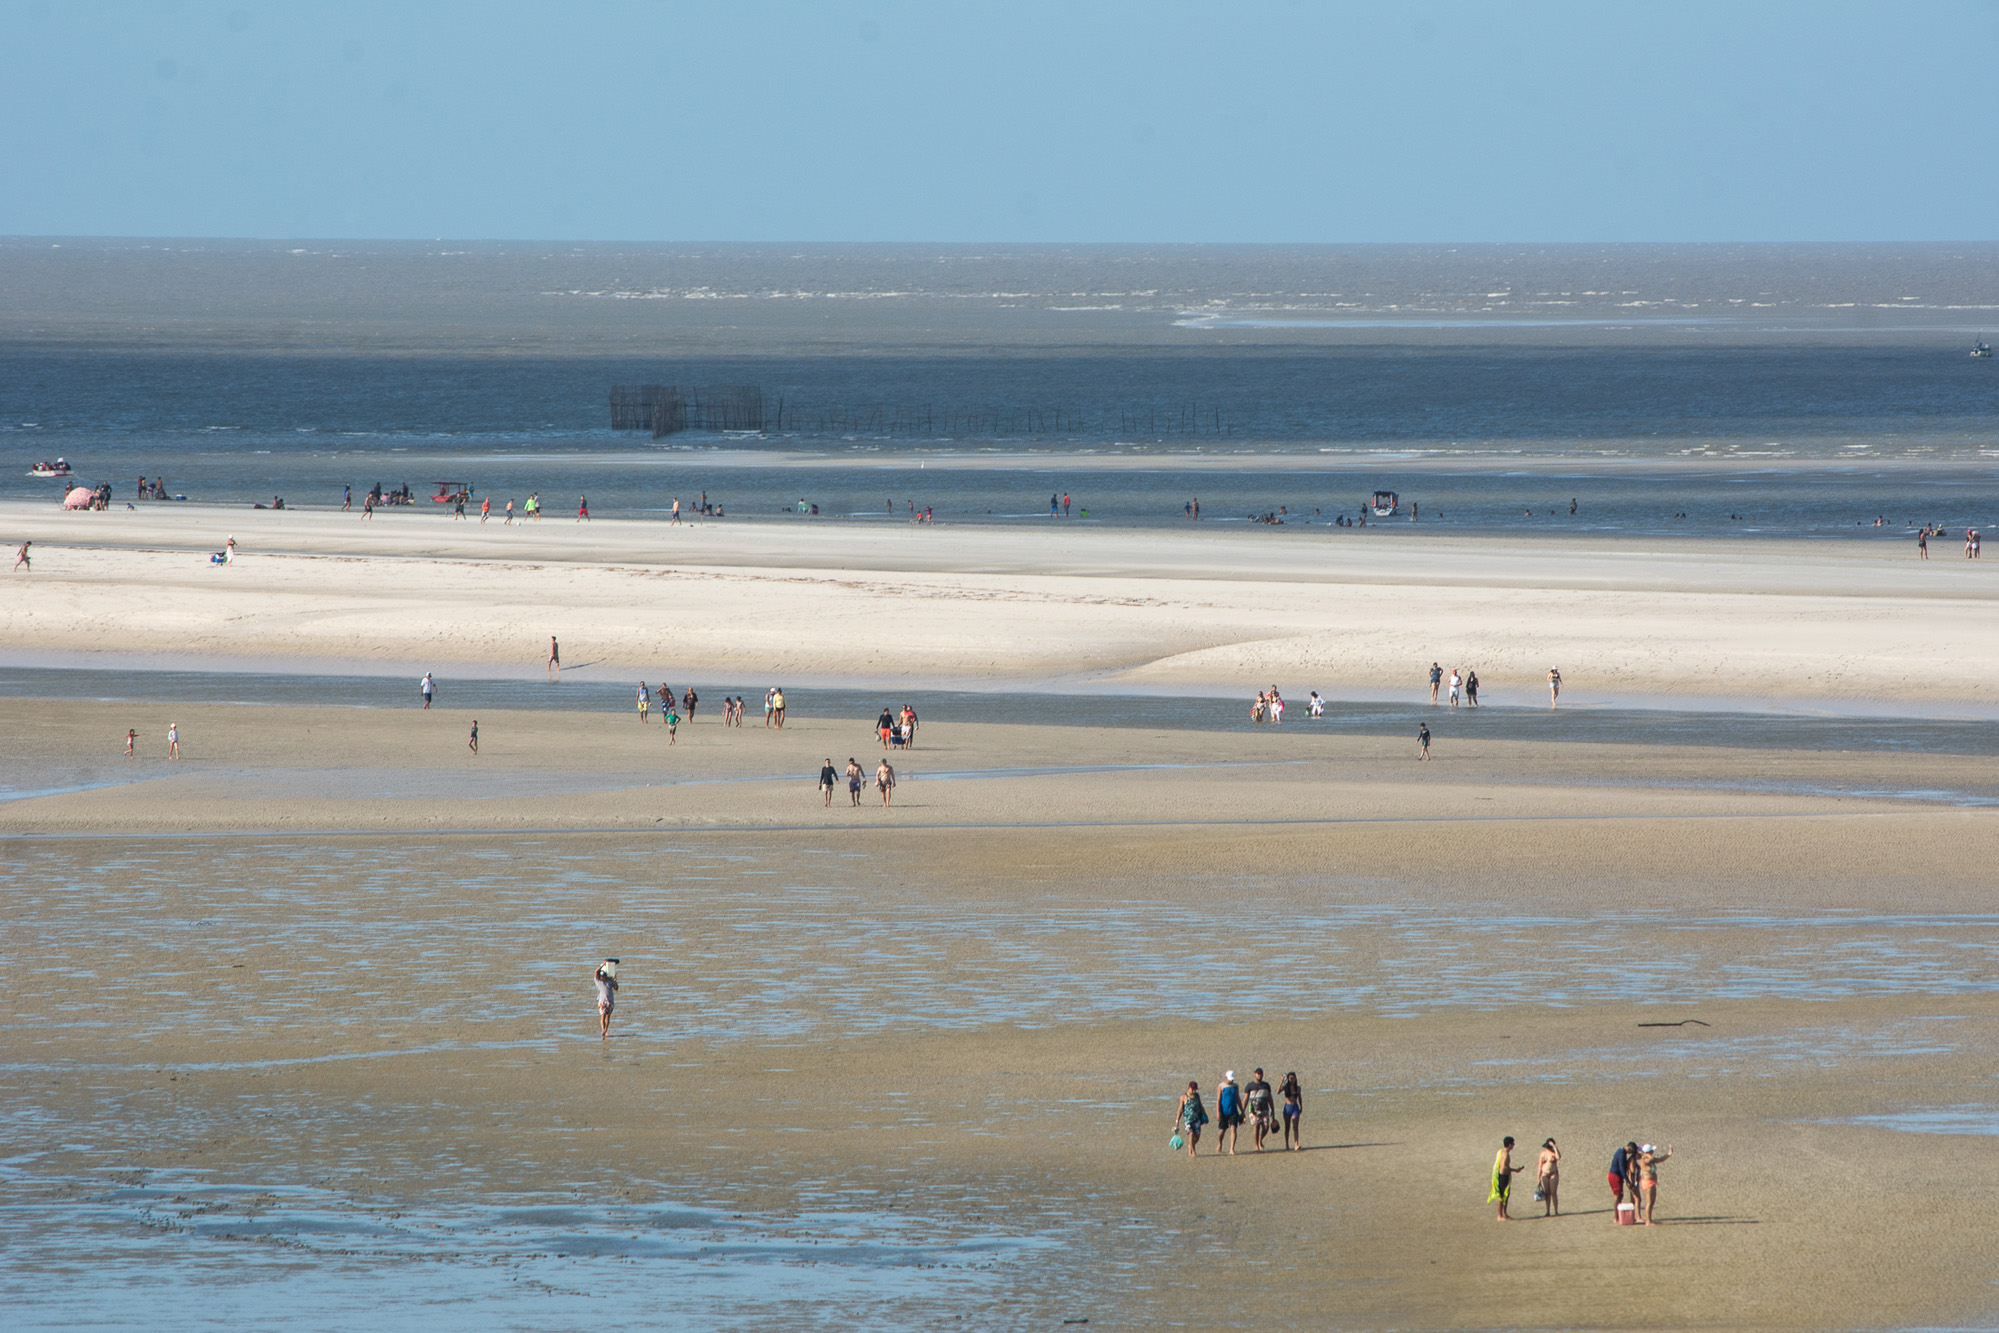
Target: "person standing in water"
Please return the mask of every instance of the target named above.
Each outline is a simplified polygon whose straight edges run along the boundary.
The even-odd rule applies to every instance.
[[[1558,1195],[1560,1153],[1553,1138],[1547,1138],[1544,1142],[1537,1161],[1537,1191],[1544,1203],[1544,1216],[1560,1216]]]
[[[435,691],[435,685],[432,673],[427,672],[420,684],[420,694],[422,701],[422,709],[427,711],[431,708]]]
[[[593,978],[598,997],[597,1006],[600,1019],[600,1038],[607,1039],[610,1020],[615,1008],[616,995],[618,988],[616,973],[619,964],[617,959],[605,959],[595,970]]]
[[[1509,1221],[1508,1204],[1510,1196],[1511,1181],[1515,1168],[1510,1159],[1515,1141],[1512,1136],[1506,1136],[1496,1156],[1493,1167],[1488,1201],[1497,1203],[1496,1221]]]
[[[1551,667],[1548,673],[1548,682],[1551,700],[1551,709],[1557,707],[1561,686],[1561,675],[1558,668]]]
[[[1464,684],[1465,696],[1468,706],[1475,708],[1478,706],[1478,696],[1479,682],[1475,670],[1469,670],[1466,675]]]
[[[551,635],[549,654],[547,665],[547,671],[550,679],[560,679],[561,665],[559,653],[559,646],[556,636]]]

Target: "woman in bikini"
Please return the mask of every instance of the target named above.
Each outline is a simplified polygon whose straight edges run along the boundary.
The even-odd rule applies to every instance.
[[[1544,1216],[1559,1216],[1558,1190],[1560,1153],[1553,1138],[1545,1140],[1537,1161],[1537,1190],[1544,1202]]]
[[[1284,1143],[1286,1150],[1302,1150],[1302,1089],[1296,1072],[1287,1072],[1279,1088],[1279,1094],[1283,1101],[1282,1112]]]
[[[1654,1225],[1653,1214],[1657,1191],[1657,1165],[1673,1156],[1670,1147],[1661,1155],[1653,1145],[1642,1145],[1638,1160],[1638,1188],[1643,1225]]]

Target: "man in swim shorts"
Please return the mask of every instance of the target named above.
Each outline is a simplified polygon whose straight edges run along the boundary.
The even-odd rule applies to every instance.
[[[1609,1164],[1607,1180],[1613,1196],[1612,1223],[1616,1222],[1616,1206],[1623,1201],[1627,1176],[1630,1164],[1637,1152],[1637,1145],[1633,1142],[1616,1150]]]
[[[885,757],[876,770],[876,785],[881,795],[884,808],[889,808],[891,801],[891,794],[896,782],[894,770]]]
[[[862,770],[855,758],[850,757],[845,773],[847,779],[851,805],[859,807],[859,793],[862,787],[863,777]]]

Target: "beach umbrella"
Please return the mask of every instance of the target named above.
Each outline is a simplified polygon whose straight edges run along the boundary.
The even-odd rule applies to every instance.
[[[95,493],[91,488],[79,486],[70,490],[64,498],[64,508],[73,510],[90,508],[95,499]]]

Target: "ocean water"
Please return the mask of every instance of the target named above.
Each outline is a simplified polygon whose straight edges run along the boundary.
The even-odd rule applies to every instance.
[[[1967,356],[1972,340],[1999,327],[1999,247],[673,247],[85,242],[10,239],[0,253],[0,498],[54,498],[59,484],[27,477],[31,463],[61,455],[126,501],[143,475],[195,500],[330,505],[345,485],[467,483],[499,504],[537,492],[558,512],[587,493],[595,513],[654,516],[705,491],[735,518],[767,517],[804,499],[830,520],[879,522],[927,505],[945,522],[1045,522],[1050,494],[1069,492],[1094,523],[1169,524],[1197,497],[1208,522],[1282,512],[1290,526],[1352,513],[1374,488],[1396,489],[1432,522],[1469,530],[1903,537],[1909,524],[1986,525],[1999,518],[1989,467],[1999,451],[1999,363]],[[613,385],[760,385],[776,418],[766,432],[651,437],[609,428]]]

